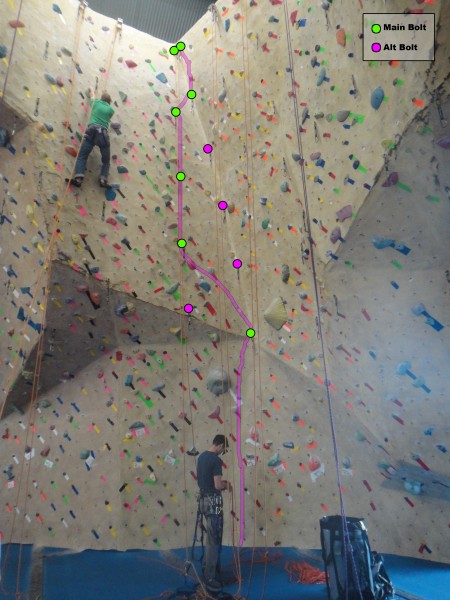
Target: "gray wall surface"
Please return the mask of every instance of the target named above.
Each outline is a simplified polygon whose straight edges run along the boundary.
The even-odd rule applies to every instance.
[[[123,19],[125,24],[168,42],[176,44],[182,37],[204,14],[213,2],[209,0],[126,0],[88,0],[89,7],[93,10],[110,17]]]

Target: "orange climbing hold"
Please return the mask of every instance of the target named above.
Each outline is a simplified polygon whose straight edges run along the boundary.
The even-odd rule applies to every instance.
[[[342,28],[341,28],[337,30],[336,35],[336,39],[339,45],[343,46],[344,48],[346,45],[346,37],[345,30]]]

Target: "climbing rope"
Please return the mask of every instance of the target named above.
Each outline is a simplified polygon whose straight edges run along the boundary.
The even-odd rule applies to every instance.
[[[289,19],[287,3],[284,4],[286,37],[287,41],[291,82],[291,94],[293,102],[298,150],[301,157],[300,163],[305,212],[305,219],[309,245],[314,288],[314,294],[317,318],[316,318],[322,357],[322,361],[329,419],[337,480],[337,488],[343,525],[344,557],[351,556],[353,572],[357,573],[353,555],[349,550],[350,543],[342,489],[342,485],[339,467],[340,463],[331,396],[330,394],[324,335],[322,329],[317,274],[314,251],[314,243],[311,234],[311,223],[309,209],[309,204],[304,163],[305,163],[302,145],[300,120],[295,82],[295,71],[291,38],[289,26]],[[362,599],[361,590],[358,590]],[[345,574],[347,581],[347,568]]]

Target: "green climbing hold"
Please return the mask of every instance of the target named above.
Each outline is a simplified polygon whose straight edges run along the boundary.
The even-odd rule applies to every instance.
[[[128,169],[124,166],[123,165],[119,165],[117,168],[118,173],[124,174],[122,173],[128,173]]]
[[[270,223],[270,219],[267,218],[262,221],[262,227],[264,230],[267,229]]]
[[[125,92],[119,91],[119,95],[122,102],[124,103],[127,99],[127,94],[123,93]]]

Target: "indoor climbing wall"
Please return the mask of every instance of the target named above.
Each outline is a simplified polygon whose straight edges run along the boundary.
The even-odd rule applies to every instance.
[[[450,551],[440,534],[448,528],[448,474],[445,377],[448,352],[448,156],[448,8],[441,14],[441,2],[391,1],[390,11],[420,10],[437,14],[435,62],[362,62],[362,12],[386,11],[383,1],[355,2],[350,12],[331,2],[264,0],[220,0],[175,47],[97,14],[74,0],[53,3],[26,2],[19,17],[16,1],[2,2],[6,17],[0,25],[0,50],[6,125],[12,131],[16,115],[21,124],[7,146],[0,148],[3,193],[1,218],[2,310],[0,369],[3,395],[1,529],[4,539],[73,548],[170,548],[191,545],[196,511],[196,457],[219,431],[228,434],[232,451],[225,456],[225,477],[233,483],[234,496],[226,495],[226,543],[235,545],[319,547],[319,518],[339,512],[339,482],[348,514],[367,519],[372,544],[377,550],[447,561]],[[92,153],[82,189],[67,185],[89,116],[88,87],[109,91],[113,99],[111,189],[98,188],[99,155]],[[339,455],[334,456],[328,397],[331,405]]]

